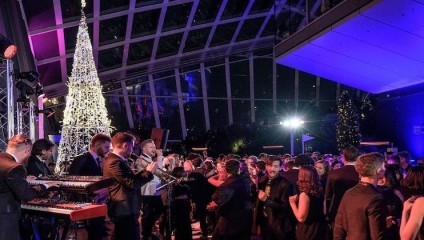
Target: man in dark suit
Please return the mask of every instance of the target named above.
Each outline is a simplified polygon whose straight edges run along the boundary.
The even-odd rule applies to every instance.
[[[208,205],[208,209],[216,209],[219,216],[219,219],[214,231],[212,239],[221,240],[231,239],[246,240],[250,239],[250,237],[252,226],[252,211],[250,199],[250,183],[248,177],[239,175],[240,162],[236,160],[227,160],[225,167],[228,174],[228,178],[218,188],[212,197],[212,202]]]
[[[121,132],[117,132],[112,138],[113,151],[106,156],[103,171],[103,176],[108,177],[113,177],[116,181],[112,186],[108,187],[110,199],[108,206],[108,214],[115,226],[114,232],[112,235],[113,239],[134,240],[138,240],[140,236],[139,231],[138,219],[140,206],[140,187],[154,178],[152,174],[156,167],[156,163],[153,162],[148,165],[145,170],[134,173],[130,167],[127,159],[131,154],[133,150],[135,139],[133,135]]]
[[[283,171],[281,172],[280,170],[282,176],[286,179],[297,189],[297,185],[299,169],[302,166],[314,166],[314,162],[312,158],[309,156],[305,154],[300,154],[296,156],[294,160],[294,167],[291,169],[285,172]]]
[[[52,173],[48,167],[47,162],[51,157],[52,155],[52,149],[54,145],[54,143],[49,140],[45,139],[39,139],[34,142],[32,149],[31,156],[29,157],[27,167],[26,165],[27,174],[30,175],[38,177],[39,176],[52,175]]]
[[[387,210],[384,200],[383,195],[378,191],[376,187],[378,180],[384,177],[384,156],[379,153],[368,153],[360,156],[356,162],[355,168],[360,177],[360,182],[355,186],[347,191],[342,198],[335,220],[333,236],[333,240],[356,239],[371,239],[376,240],[385,238]]]
[[[102,169],[101,165],[102,161],[109,152],[111,145],[111,139],[107,134],[99,133],[92,137],[90,144],[89,151],[86,153],[75,157],[70,166],[68,171],[70,175],[83,176],[102,176]],[[103,236],[106,235],[105,217],[100,217],[98,218],[87,219],[86,225],[87,224],[86,228],[88,235],[88,239],[93,240],[99,240],[103,239]],[[104,199],[107,195],[107,191],[101,191],[96,197],[96,199]],[[90,199],[83,199],[83,195],[81,201],[87,201]]]
[[[359,152],[357,148],[351,146],[344,149],[341,156],[344,163],[343,167],[329,172],[326,186],[325,195],[326,211],[330,226],[334,223],[334,220],[341,200],[345,192],[357,184],[359,180],[359,176],[355,168],[355,162],[359,154]]]
[[[59,185],[55,182],[51,182],[44,184],[30,187],[26,180],[27,176],[24,165],[26,163],[31,152],[32,144],[31,140],[26,136],[22,134],[19,134],[12,137],[9,141],[6,151],[0,154],[0,239],[15,240],[20,240],[19,223],[19,219],[21,211],[21,201],[28,201],[38,197],[45,193],[47,188]]]
[[[289,203],[289,196],[292,196],[295,192],[294,186],[287,180],[279,174],[283,160],[277,157],[270,156],[266,160],[266,166],[267,176],[264,182],[260,183],[258,187],[259,191],[258,193],[257,216],[257,221],[261,228],[262,239],[266,240],[273,239],[284,239],[286,240],[295,239],[295,226],[296,222]]]
[[[91,138],[89,151],[86,153],[75,157],[70,166],[68,171],[70,175],[87,176],[102,176],[102,169],[101,165],[104,159],[110,150],[111,144],[111,139],[107,134],[99,133]]]

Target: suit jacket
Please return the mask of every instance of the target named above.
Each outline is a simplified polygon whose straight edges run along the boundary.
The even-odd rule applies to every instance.
[[[329,172],[325,190],[325,192],[327,215],[330,221],[330,222],[334,222],[335,217],[341,200],[346,191],[351,188],[355,186],[359,181],[359,175],[356,171],[354,165],[346,165],[346,166]]]
[[[28,163],[26,167],[27,173],[28,175],[37,176],[37,177],[40,175],[44,176],[47,175],[52,175],[52,173],[46,164],[39,159],[35,155],[31,155],[28,160]]]
[[[243,176],[233,175],[228,178],[224,183],[220,185],[212,197],[212,199],[217,205],[217,212],[220,217],[214,231],[213,239],[228,239],[224,236],[237,236],[243,239],[250,239],[250,235],[252,226],[252,211],[250,199],[250,184],[249,179]]]
[[[18,221],[21,208],[21,201],[28,201],[43,195],[46,191],[46,187],[43,185],[38,185],[31,188],[26,180],[27,174],[24,166],[16,162],[14,158],[9,154],[4,152],[0,154],[0,229],[9,229],[6,231],[0,231],[0,239],[19,239],[19,225]]]
[[[98,163],[97,162],[93,157],[90,152],[85,152],[87,153],[75,157],[70,166],[68,171],[70,175],[85,176],[102,176],[102,170]]]
[[[294,169],[294,168],[286,172],[281,172],[281,175],[292,184],[295,189],[297,189],[297,185],[299,170],[298,168]]]
[[[333,240],[351,239],[356,240],[366,240],[385,239],[384,234],[385,234],[386,226],[387,209],[385,205],[383,195],[379,193],[376,187],[370,184],[364,183],[361,182],[346,192],[343,197],[335,220],[333,236]]]
[[[103,176],[108,177],[112,177],[116,180],[112,186],[108,187],[110,200],[108,203],[108,213],[111,218],[123,217],[138,214],[140,207],[140,187],[153,179],[152,173],[147,171],[142,171],[136,175],[133,172],[126,161],[119,156],[113,153],[109,153],[106,158],[103,169]]]
[[[278,239],[290,239],[294,235],[295,225],[296,222],[289,203],[289,196],[296,194],[293,186],[290,182],[280,175],[271,180],[269,197],[264,201],[258,201],[257,208],[258,218],[258,222],[264,224],[264,226],[272,232],[267,233],[268,236],[278,237]],[[258,188],[264,192],[268,182],[269,178],[267,176],[266,180],[261,183]]]

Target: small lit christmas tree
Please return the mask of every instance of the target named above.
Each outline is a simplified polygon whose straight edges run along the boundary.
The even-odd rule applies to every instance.
[[[82,14],[78,31],[72,71],[68,84],[68,95],[66,99],[66,106],[64,113],[63,125],[61,135],[62,135],[58,150],[58,160],[56,164],[56,171],[60,171],[63,162],[70,163],[74,157],[87,151],[91,137],[98,133],[102,132],[108,134],[110,129],[110,122],[105,104],[105,100],[102,94],[102,90],[95,65],[92,51],[92,47],[88,32],[85,14],[83,10],[85,6],[85,0],[82,0]]]
[[[350,146],[359,147],[360,142],[361,138],[360,129],[359,114],[357,109],[351,97],[347,91],[343,91],[341,95],[339,100],[337,112],[338,120],[336,126],[337,146],[340,151],[346,147]]]

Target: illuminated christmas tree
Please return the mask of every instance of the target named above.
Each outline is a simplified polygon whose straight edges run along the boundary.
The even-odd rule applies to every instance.
[[[360,129],[359,114],[357,108],[354,103],[351,97],[347,91],[343,91],[340,97],[337,112],[338,119],[336,127],[337,142],[337,146],[340,151],[346,147],[350,146],[359,147],[360,142],[361,138]]]
[[[61,135],[62,135],[58,150],[58,160],[56,164],[56,172],[61,170],[62,163],[70,163],[74,157],[87,151],[91,137],[98,133],[102,132],[108,134],[110,129],[110,122],[105,104],[105,100],[102,94],[102,90],[93,58],[92,47],[88,32],[86,20],[83,10],[86,2],[82,0],[82,14],[78,30],[72,72],[68,82],[68,94],[66,100],[66,106],[64,113],[63,125]]]

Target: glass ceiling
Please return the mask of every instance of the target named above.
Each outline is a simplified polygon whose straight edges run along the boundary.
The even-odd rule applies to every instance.
[[[86,15],[96,63],[101,81],[113,82],[134,78],[146,73],[146,69],[152,73],[199,62],[209,61],[227,56],[273,47],[279,38],[287,37],[287,33],[304,25],[304,0],[289,1],[253,0],[170,0],[166,1],[152,0],[87,0]],[[81,14],[80,0],[21,0],[22,15],[27,25],[29,40],[38,70],[41,76],[41,81],[48,96],[52,97],[65,95],[67,91],[65,84],[71,71],[73,54],[75,47],[77,30]],[[319,6],[319,1],[313,5]]]

